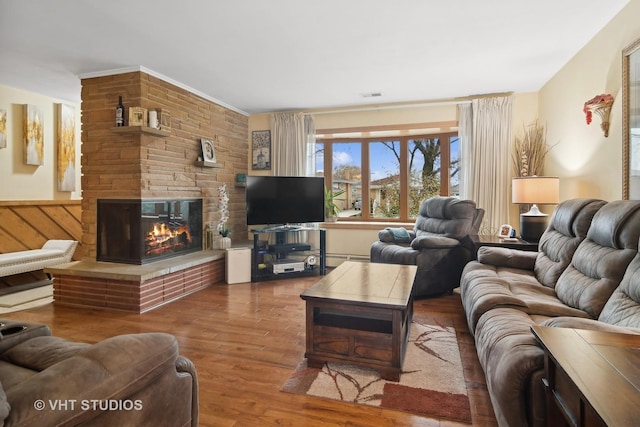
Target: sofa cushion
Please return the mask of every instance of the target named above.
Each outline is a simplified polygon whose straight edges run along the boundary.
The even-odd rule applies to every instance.
[[[609,324],[625,327],[640,328],[640,252],[634,258],[628,267],[621,283],[606,303],[599,317],[599,321]]]
[[[555,209],[548,226],[539,243],[539,250],[534,269],[536,277],[541,284],[554,288],[560,276],[568,266],[578,246],[586,237],[594,215],[606,204],[604,200],[580,198],[578,199],[571,199],[563,202]]]
[[[527,272],[533,272],[538,253],[534,252],[517,250],[499,247],[479,247],[477,255],[477,259],[480,264],[491,265],[498,267],[505,267],[515,269],[524,270]]]
[[[15,346],[3,353],[1,359],[18,366],[36,371],[42,371],[57,363],[75,355],[80,351],[89,348],[91,345],[87,343],[81,343],[71,342],[59,337],[49,336],[43,336],[30,339]]]
[[[586,312],[594,319],[598,318],[606,302],[620,283],[628,266],[638,251],[638,240],[640,236],[640,201],[620,200],[608,203],[595,214],[586,238],[578,247],[572,259],[571,263],[559,278],[555,289],[558,297],[563,303],[569,306]]]
[[[470,234],[473,222],[477,214],[475,201],[467,200],[462,200],[451,197],[434,197],[426,200],[421,203],[418,216],[414,228],[414,232],[418,237],[422,234],[436,234],[457,239],[460,239]]]

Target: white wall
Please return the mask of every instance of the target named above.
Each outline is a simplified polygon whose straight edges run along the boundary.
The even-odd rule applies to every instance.
[[[541,121],[548,123],[548,142],[559,144],[548,154],[545,168],[546,174],[560,176],[560,200],[578,197],[593,197],[610,201],[622,198],[622,50],[640,36],[640,0],[631,0],[627,6],[613,19],[540,90],[539,95]],[[601,93],[610,93],[615,99],[611,113],[609,137],[605,138],[600,126],[600,117],[595,115],[591,124],[587,125],[582,111],[584,102]]]
[[[70,192],[59,192],[57,184],[57,150],[56,123],[57,115],[56,104],[64,102],[59,100],[31,92],[0,85],[0,109],[7,111],[7,147],[0,150],[0,200],[4,201],[19,200],[54,200],[81,199],[80,182],[81,175],[80,170],[80,134],[81,130],[80,117],[80,105],[67,102],[65,104],[73,106],[76,112],[76,191]],[[38,166],[24,164],[23,157],[23,109],[25,104],[31,104],[37,106],[44,115],[44,165]]]

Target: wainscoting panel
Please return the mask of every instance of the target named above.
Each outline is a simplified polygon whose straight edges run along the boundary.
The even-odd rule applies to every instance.
[[[54,239],[75,240],[80,243],[74,255],[74,260],[80,260],[82,256],[82,226],[80,221],[81,215],[81,200],[63,200],[61,201],[0,201],[0,253],[5,253],[33,249],[39,249],[48,240]]]

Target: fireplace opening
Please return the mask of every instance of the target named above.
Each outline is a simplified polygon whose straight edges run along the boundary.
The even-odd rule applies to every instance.
[[[163,200],[99,199],[97,209],[97,260],[133,264],[141,264],[202,250],[202,199]]]

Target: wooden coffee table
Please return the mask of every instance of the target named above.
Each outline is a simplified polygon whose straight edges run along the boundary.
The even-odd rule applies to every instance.
[[[399,381],[413,314],[413,283],[417,266],[352,262],[346,261],[300,295],[306,302],[306,356],[309,366],[320,368],[326,362],[353,364],[378,370],[384,379]]]

